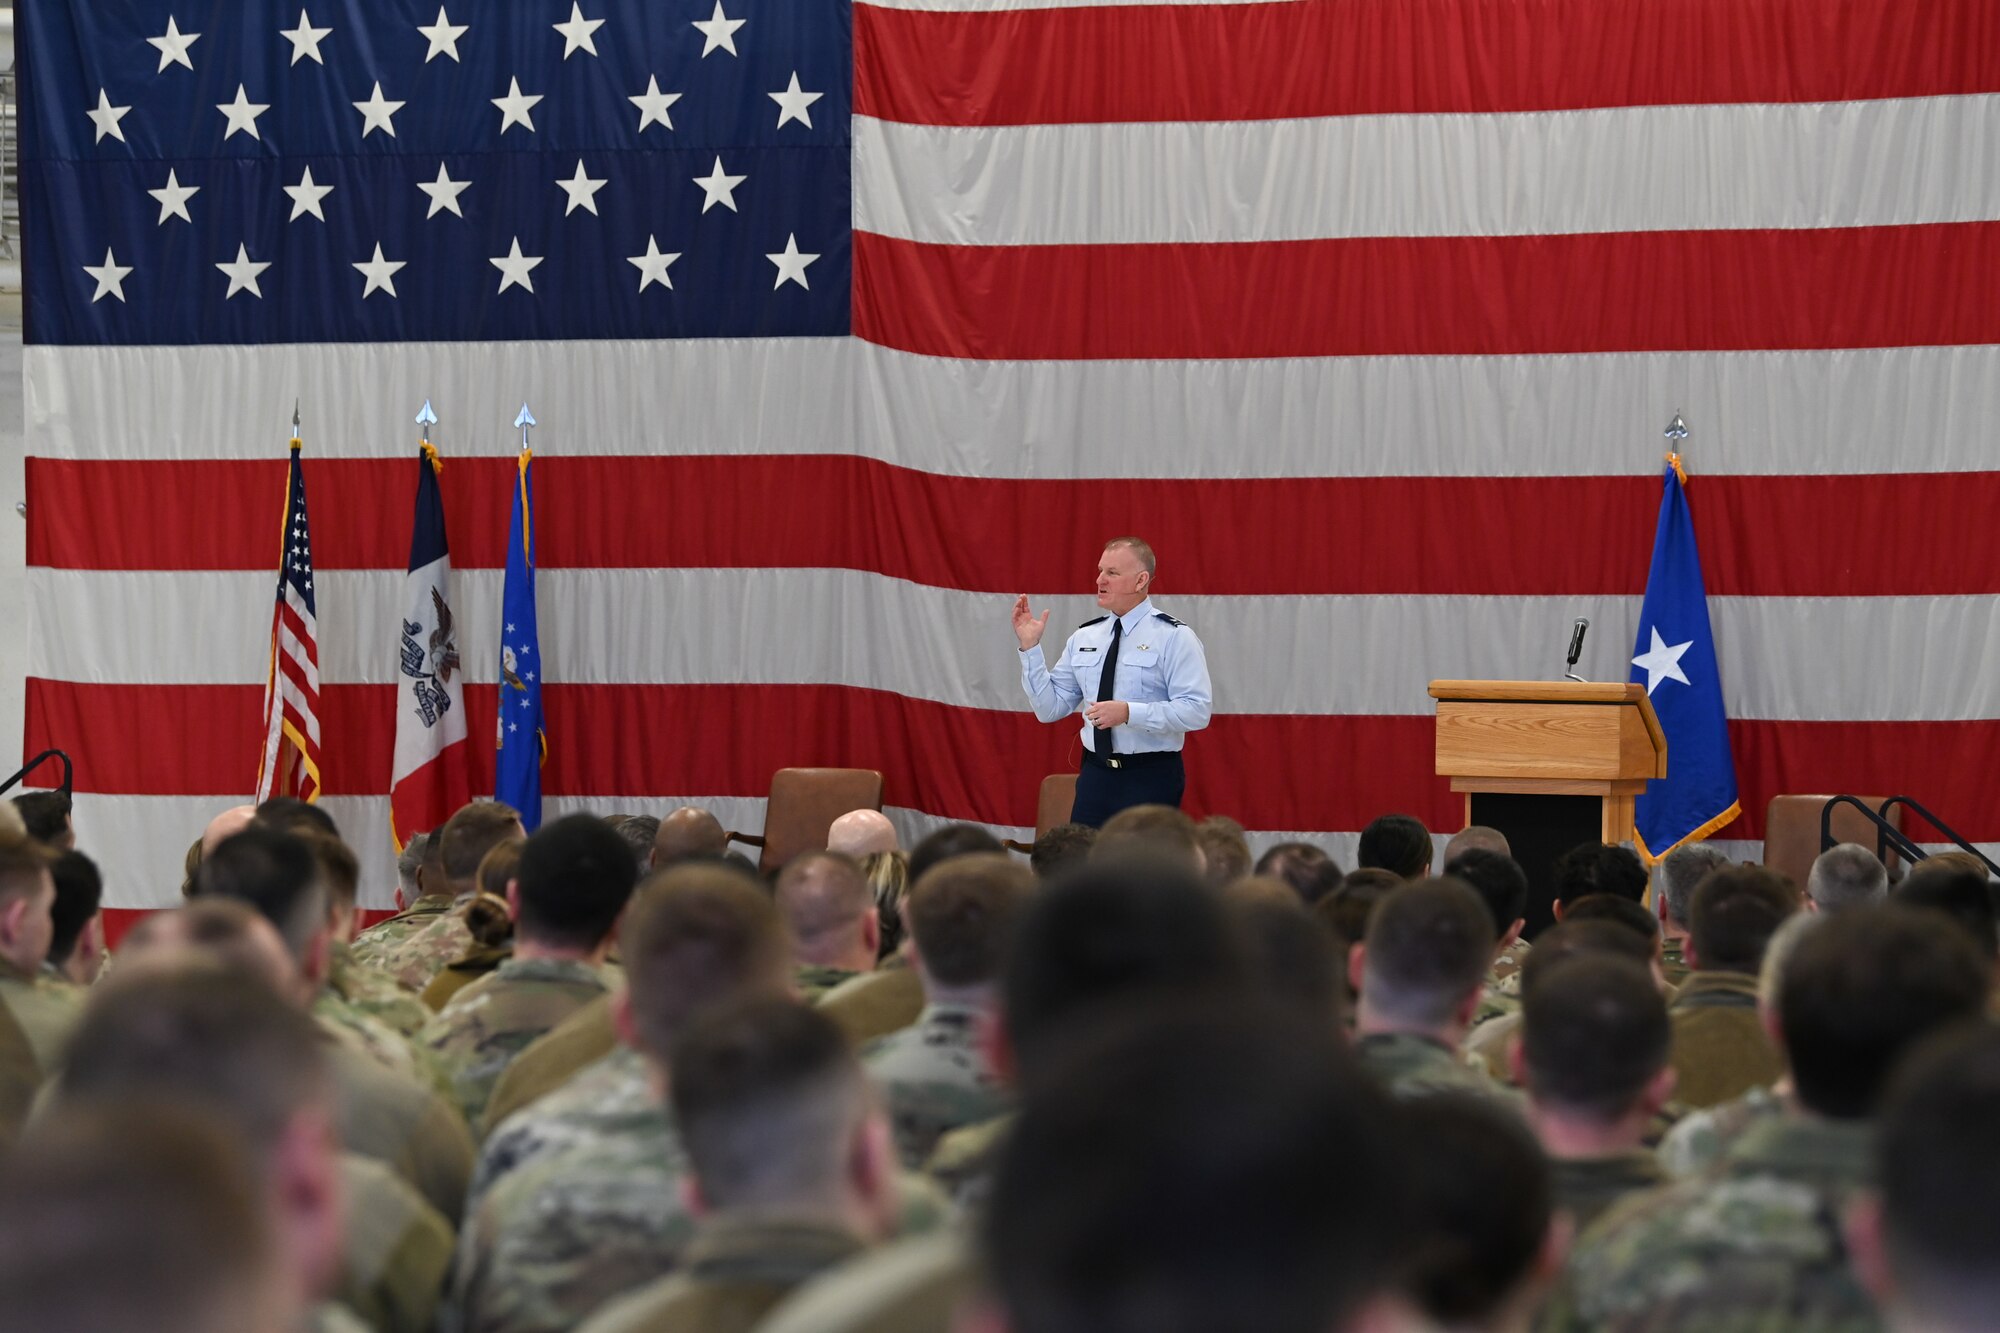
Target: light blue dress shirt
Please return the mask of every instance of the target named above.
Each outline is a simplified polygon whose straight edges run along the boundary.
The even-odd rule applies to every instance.
[[[1180,751],[1186,734],[1206,727],[1212,714],[1212,689],[1203,647],[1194,630],[1156,611],[1149,598],[1118,618],[1122,633],[1112,699],[1130,705],[1130,722],[1112,729],[1118,754]],[[1103,659],[1110,649],[1114,620],[1107,614],[1083,625],[1070,635],[1056,664],[1049,668],[1040,645],[1021,651],[1024,688],[1040,721],[1053,723],[1097,700]],[[1084,720],[1081,733],[1086,745],[1094,749],[1095,729]]]

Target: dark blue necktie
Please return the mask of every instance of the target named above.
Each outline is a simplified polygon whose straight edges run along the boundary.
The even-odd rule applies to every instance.
[[[1103,661],[1097,698],[1098,702],[1111,701],[1114,697],[1116,671],[1122,634],[1122,620],[1114,618],[1114,628],[1112,640]],[[1093,750],[1099,757],[1109,757],[1114,753],[1113,728],[1101,727],[1096,729]]]

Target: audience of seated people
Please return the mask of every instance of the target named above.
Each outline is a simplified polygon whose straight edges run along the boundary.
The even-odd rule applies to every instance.
[[[1392,1330],[1990,1329],[1999,1300],[2000,1035],[1991,1027],[2000,944],[1990,867],[1971,854],[1935,855],[1892,877],[1864,846],[1826,850],[1802,886],[1694,843],[1648,867],[1627,847],[1580,845],[1534,885],[1497,830],[1467,827],[1443,841],[1410,815],[1383,815],[1364,830],[1350,875],[1315,843],[1254,844],[1237,821],[1151,806],[1041,834],[1024,860],[976,825],[944,825],[909,848],[879,811],[843,815],[820,850],[760,877],[707,810],[554,818],[528,838],[508,806],[478,800],[407,843],[393,864],[397,915],[357,935],[363,859],[321,808],[285,798],[216,814],[188,852],[184,905],[138,919],[105,967],[105,886],[64,796],[36,792],[0,809],[0,1331],[429,1333],[1388,1333]],[[1522,938],[1543,904],[1557,924]]]

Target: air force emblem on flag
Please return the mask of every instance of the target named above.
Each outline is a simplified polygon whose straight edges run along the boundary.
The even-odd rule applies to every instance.
[[[448,687],[459,665],[451,608],[441,591],[435,585],[430,589],[431,615],[427,620],[403,620],[402,625],[401,671],[409,680],[416,713],[426,728],[431,727],[450,710],[452,703]]]

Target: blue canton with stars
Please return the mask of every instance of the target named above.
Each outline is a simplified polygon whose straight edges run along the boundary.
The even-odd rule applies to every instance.
[[[316,601],[306,491],[299,448],[290,451],[286,517],[287,545],[278,580],[277,597],[282,603],[288,588],[302,605],[305,613],[316,621]]]
[[[26,335],[34,343],[156,344],[841,335],[849,331],[851,10],[846,0],[434,0],[266,0],[240,4],[19,0],[21,193],[38,201],[25,215]]]

